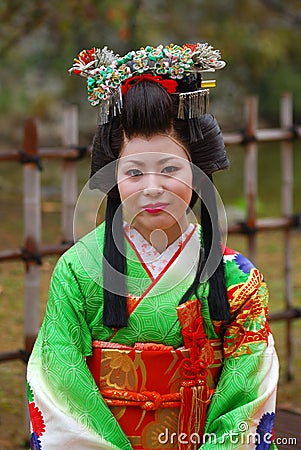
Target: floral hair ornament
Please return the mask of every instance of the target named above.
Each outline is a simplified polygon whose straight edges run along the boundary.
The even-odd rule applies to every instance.
[[[131,87],[133,82],[139,82],[145,79],[161,84],[169,93],[179,95],[179,105],[178,118],[184,118],[184,100],[188,98],[189,106],[189,118],[197,117],[206,110],[209,93],[209,87],[215,87],[215,80],[201,81],[198,89],[188,89],[192,80],[201,80],[201,72],[213,72],[224,67],[226,63],[221,60],[220,52],[206,43],[198,43],[194,44],[186,44],[182,46],[171,44],[167,46],[160,45],[156,47],[147,46],[136,51],[129,51],[124,57],[114,53],[106,47],[102,49],[96,48],[81,51],[68,71],[87,78],[88,99],[92,106],[100,105],[99,124],[108,123],[110,117],[120,114],[122,107],[122,95]]]

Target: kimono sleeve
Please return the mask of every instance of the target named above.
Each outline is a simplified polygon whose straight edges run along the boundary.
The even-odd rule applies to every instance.
[[[44,320],[28,364],[27,379],[27,384],[31,425],[31,449],[56,449],[60,448],[69,449],[132,449],[130,443],[104,401],[96,385],[86,364],[85,357],[91,353],[91,336],[88,324],[85,318],[85,300],[81,290],[80,278],[76,277],[70,265],[62,255],[53,273],[46,313]]]
[[[224,337],[224,362],[223,369],[208,411],[202,450],[267,449],[277,449],[273,441],[273,428],[278,377],[278,361],[275,351],[274,344],[267,320],[267,312],[268,290],[260,272],[254,268],[246,282],[235,287],[231,293],[231,304],[234,320],[227,327]]]

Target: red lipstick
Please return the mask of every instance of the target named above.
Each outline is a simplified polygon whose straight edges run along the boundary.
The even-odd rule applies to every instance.
[[[168,205],[167,203],[156,203],[152,204],[148,204],[144,206],[143,205],[143,209],[147,212],[151,214],[155,214],[160,212],[166,209]]]

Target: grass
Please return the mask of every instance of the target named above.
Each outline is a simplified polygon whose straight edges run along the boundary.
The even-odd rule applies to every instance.
[[[27,435],[24,395],[25,364],[20,361],[9,361],[0,364],[0,450],[24,448]],[[23,348],[23,325],[24,265],[18,261],[0,263],[0,332],[1,352]],[[1,235],[0,250],[21,247],[23,242],[22,205],[22,168],[14,163],[4,163],[0,168],[0,178],[2,197],[0,208],[2,230]],[[264,274],[269,286],[270,294],[270,313],[284,309],[283,249],[285,244],[282,232],[258,233],[258,259],[256,263]],[[286,343],[286,325],[282,322],[272,322],[271,326],[274,336],[281,366],[278,401],[277,405],[301,412],[301,388],[299,378],[301,367],[301,357],[300,353],[301,335],[300,320],[294,320],[292,326],[293,332],[294,370],[295,377],[289,384],[286,379],[287,364]],[[60,243],[60,237],[60,164],[50,161],[42,174],[43,192],[42,190],[43,228],[42,243]],[[301,267],[301,232],[296,230],[292,235],[294,304],[301,308],[301,281],[298,268]],[[44,257],[41,269],[41,287],[40,316],[42,320],[45,307],[49,282],[57,257]],[[247,250],[245,237],[230,235],[228,239],[228,246],[237,249],[246,254]],[[88,172],[87,161],[79,163],[79,185],[83,186]],[[235,205],[235,198],[231,203],[237,208],[239,197]],[[237,194],[242,191],[238,187]]]

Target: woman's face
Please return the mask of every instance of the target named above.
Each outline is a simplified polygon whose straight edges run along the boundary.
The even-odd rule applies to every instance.
[[[135,228],[149,241],[151,233],[155,230],[164,230],[169,244],[179,237],[187,227],[186,211],[192,196],[192,174],[191,165],[186,152],[183,147],[167,136],[157,135],[151,138],[141,137],[133,138],[124,145],[118,161],[117,176],[117,182],[123,206],[124,219]]]

